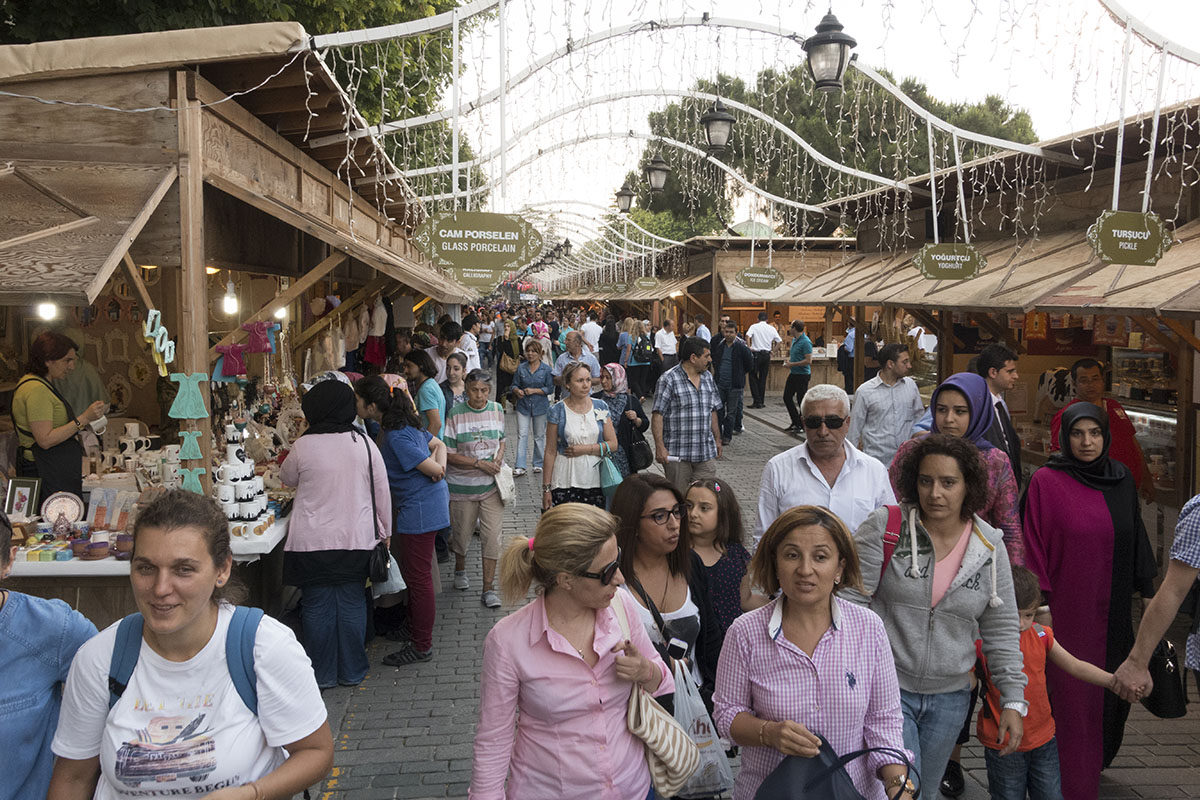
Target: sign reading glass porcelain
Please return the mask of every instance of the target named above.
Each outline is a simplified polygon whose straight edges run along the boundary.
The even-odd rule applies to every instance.
[[[1158,214],[1105,210],[1088,230],[1087,239],[1103,262],[1136,266],[1154,266],[1174,242]]]
[[[986,265],[986,259],[973,245],[958,243],[926,244],[913,258],[913,262],[925,278],[935,280],[963,280],[975,277]]]
[[[771,290],[776,288],[784,282],[784,276],[777,270],[769,266],[756,266],[745,268],[738,272],[735,278],[736,282],[744,288],[754,290]]]
[[[439,266],[460,270],[459,277],[476,284],[484,282],[484,272],[509,270],[530,263],[542,249],[542,236],[530,223],[519,215],[461,211],[435,213],[415,231],[413,240],[417,247]],[[494,276],[492,283],[498,282],[499,276]]]

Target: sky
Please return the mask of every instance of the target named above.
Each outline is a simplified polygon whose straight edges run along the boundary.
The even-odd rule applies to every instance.
[[[646,145],[645,139],[613,138],[622,132],[648,133],[645,114],[670,102],[670,97],[639,97],[599,103],[595,100],[628,90],[657,91],[691,88],[697,78],[714,78],[718,71],[749,79],[766,67],[787,68],[803,62],[804,52],[794,42],[757,32],[695,27],[681,30],[638,32],[577,49],[510,89],[501,126],[499,102],[485,105],[460,117],[462,134],[480,154],[498,149],[504,127],[510,147],[506,161],[512,175],[492,188],[490,211],[517,212],[541,203],[579,215],[576,225],[593,226],[598,210],[573,201],[605,206]],[[897,78],[916,77],[940,100],[973,101],[998,93],[1012,106],[1030,111],[1039,139],[1054,138],[1115,120],[1119,115],[1123,28],[1094,0],[838,0],[831,8],[858,44],[854,52],[865,63],[890,70]],[[745,20],[810,35],[829,5],[801,0],[507,0],[505,29],[509,81],[536,59],[565,44],[624,24],[709,15],[713,18]],[[464,75],[460,85],[463,104],[500,84],[499,23],[494,19],[470,29],[463,37]],[[1200,0],[1122,0],[1147,27],[1170,34],[1176,43],[1200,52]],[[1125,115],[1153,110],[1159,79],[1159,53],[1134,37]],[[1169,57],[1164,82],[1164,104],[1200,96],[1200,68]],[[494,180],[499,178],[499,160],[484,167]],[[545,125],[533,125],[565,108],[571,110]]]

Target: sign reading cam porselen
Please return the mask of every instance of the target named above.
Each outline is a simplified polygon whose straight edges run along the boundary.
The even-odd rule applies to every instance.
[[[492,287],[501,281],[502,273],[531,262],[542,249],[542,235],[520,215],[459,211],[434,214],[414,232],[413,241],[437,266],[453,269],[458,280],[465,284]]]
[[[913,262],[925,278],[935,280],[963,280],[975,277],[986,265],[986,260],[973,245],[958,243],[926,244],[913,258]]]
[[[1154,266],[1174,242],[1158,214],[1105,210],[1088,230],[1087,239],[1103,262],[1134,266]]]
[[[771,290],[776,288],[784,282],[784,277],[782,273],[770,266],[756,266],[745,268],[739,271],[735,277],[736,282],[744,288],[754,290]]]

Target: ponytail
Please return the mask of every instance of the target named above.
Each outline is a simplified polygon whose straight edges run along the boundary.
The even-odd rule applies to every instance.
[[[529,545],[530,540],[524,537],[514,537],[507,545],[501,557],[499,565],[501,594],[505,604],[512,606],[517,604],[527,595],[535,577],[535,565],[533,559],[533,552]]]
[[[535,582],[544,592],[553,591],[560,573],[576,575],[589,569],[591,563],[605,543],[616,535],[618,521],[612,514],[589,504],[565,503],[551,508],[540,519],[533,538],[517,537],[511,540],[502,554],[499,565],[501,593],[506,604],[515,605],[525,597]]]
[[[376,375],[359,379],[354,385],[355,392],[365,405],[374,405],[381,413],[381,427],[385,430],[392,430],[410,426],[419,428],[420,422],[411,400],[403,390],[392,390],[382,378]]]

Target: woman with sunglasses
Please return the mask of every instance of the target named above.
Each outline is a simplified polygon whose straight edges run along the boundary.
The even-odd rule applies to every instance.
[[[530,603],[497,623],[485,638],[478,721],[469,797],[473,800],[564,797],[654,798],[642,742],[629,732],[625,718],[630,693],[635,683],[657,697],[674,692],[674,681],[641,626],[633,624],[627,641],[609,604],[623,602],[627,620],[635,620],[635,604],[617,589],[624,581],[620,567],[621,551],[616,541],[617,520],[605,511],[586,504],[568,503],[553,507],[541,517],[533,538],[518,538],[509,543],[500,562],[501,587],[506,604],[517,604],[535,584],[539,591]]]
[[[621,548],[621,570],[625,579],[624,591],[634,599],[637,615],[658,652],[668,664],[683,659],[709,708],[723,634],[711,603],[711,593],[704,564],[691,546],[685,500],[677,488],[663,477],[652,473],[637,473],[626,478],[613,495],[612,512],[621,521],[616,539]]]

